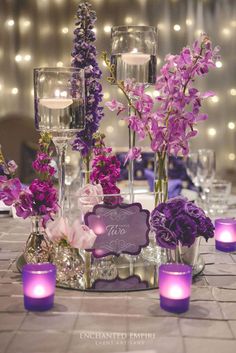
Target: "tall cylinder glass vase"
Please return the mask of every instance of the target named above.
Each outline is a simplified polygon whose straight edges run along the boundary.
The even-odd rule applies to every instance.
[[[159,203],[167,201],[168,197],[168,157],[166,153],[158,152],[154,154],[154,177],[153,181],[154,199],[153,208],[157,207]],[[166,262],[167,255],[165,250],[158,247],[156,243],[155,236],[154,232],[150,231],[149,236],[149,244],[142,252],[142,256],[147,260],[159,264],[162,262]]]
[[[134,160],[132,159],[129,160],[128,175],[128,184],[130,200],[130,204],[134,202]],[[129,150],[133,149],[135,146],[135,133],[129,126]]]
[[[168,198],[168,157],[166,153],[162,153],[158,152],[154,154],[154,195],[155,199],[154,203],[154,207],[157,207],[159,203],[166,202]]]
[[[91,287],[91,253],[85,250],[80,250],[80,255],[82,256],[84,263],[84,278],[85,280],[84,285],[87,290]],[[90,184],[91,166],[91,160],[89,156],[86,157],[82,159],[81,160],[81,168],[80,182],[81,188],[83,188],[87,185]],[[84,223],[84,216],[86,212],[84,208],[81,212],[81,223]],[[88,207],[89,211],[90,207]]]
[[[34,216],[36,217],[31,217],[31,232],[26,243],[23,255],[26,263],[36,263],[49,262],[51,257],[51,249],[52,249],[50,241],[48,240],[45,232],[43,227],[42,226],[42,220],[40,216]]]

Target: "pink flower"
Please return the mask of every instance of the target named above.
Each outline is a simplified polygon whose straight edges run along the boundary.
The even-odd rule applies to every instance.
[[[96,239],[96,234],[87,226],[83,224],[80,224],[79,220],[77,220],[73,223],[72,228],[72,230],[70,234],[69,243],[73,248],[82,249],[88,249],[92,247],[93,246]]]
[[[0,176],[0,200],[2,200],[3,201],[5,205],[10,206],[17,201],[22,190],[22,186],[20,180],[17,178],[9,179],[8,180],[6,176]]]
[[[142,158],[141,155],[141,148],[135,147],[133,147],[133,148],[129,150],[128,154],[127,154],[124,162],[124,166],[126,164],[128,160],[138,160],[136,161],[140,162]]]
[[[124,105],[116,100],[115,99],[111,99],[113,100],[104,104],[112,111],[118,110],[118,114],[119,113],[125,109]]]
[[[85,213],[91,211],[95,205],[102,201],[103,190],[101,185],[99,184],[94,185],[92,184],[88,184],[83,187],[79,189],[77,193],[78,199],[78,204],[79,208],[81,208],[84,214]]]
[[[7,164],[9,172],[12,174],[14,174],[16,170],[18,167],[14,160],[10,160]]]
[[[75,220],[71,227],[67,218],[60,217],[54,221],[49,222],[46,229],[46,233],[48,237],[52,242],[57,243],[64,240],[73,248],[82,249],[88,249],[92,247],[96,239],[96,235],[90,228],[85,225],[80,224],[79,220]]]
[[[70,228],[68,223],[68,219],[66,218],[60,217],[53,221],[49,221],[47,224],[46,230],[45,230],[48,237],[52,242],[58,242],[64,239],[66,240],[70,232]]]

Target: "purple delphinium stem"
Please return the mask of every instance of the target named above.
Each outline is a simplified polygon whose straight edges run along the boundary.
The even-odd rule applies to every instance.
[[[76,16],[77,18],[75,23],[76,27],[74,31],[74,36],[72,54],[72,66],[80,69],[84,69],[85,73],[85,89],[86,107],[85,128],[77,134],[73,144],[73,149],[80,151],[82,156],[88,160],[89,160],[94,144],[93,134],[98,130],[100,121],[103,116],[103,107],[99,106],[102,100],[102,87],[100,83],[101,75],[102,75],[96,59],[97,52],[94,43],[96,39],[94,31],[94,25],[96,21],[96,12],[91,9],[91,5],[87,2],[79,4]]]

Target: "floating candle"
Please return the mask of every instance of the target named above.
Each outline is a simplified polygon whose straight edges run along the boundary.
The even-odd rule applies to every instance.
[[[215,222],[215,241],[216,249],[221,251],[228,252],[236,251],[236,220],[234,219],[216,219]]]
[[[37,264],[28,264],[23,267],[22,275],[23,279],[23,283],[24,301],[25,309],[35,311],[42,311],[49,310],[53,306],[54,300],[54,296],[56,280],[56,269],[55,265],[48,263],[41,263]]]
[[[180,264],[165,264],[160,266],[159,271],[159,280],[160,300],[160,304],[161,308],[167,311],[177,313],[181,313],[187,311],[189,307],[189,302],[191,293],[192,271],[191,266]]]
[[[43,98],[39,101],[42,106],[43,106],[50,109],[64,109],[71,105],[73,102],[73,100],[68,98]]]
[[[124,62],[125,63],[129,65],[143,65],[147,63],[150,59],[150,55],[136,52],[129,52],[131,53],[126,53],[122,54],[122,59]]]

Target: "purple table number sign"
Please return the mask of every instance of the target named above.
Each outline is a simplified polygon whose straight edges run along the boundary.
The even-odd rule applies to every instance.
[[[122,253],[133,255],[139,254],[142,248],[147,246],[149,242],[149,237],[148,237],[150,229],[149,222],[149,216],[150,214],[148,210],[142,209],[142,205],[139,203],[135,203],[131,204],[122,204],[110,206],[111,205],[98,205],[94,206],[93,212],[90,212],[85,215],[85,224],[92,229],[97,236],[97,237],[93,247],[87,251],[92,251],[93,255],[97,258],[110,255],[118,255]]]

